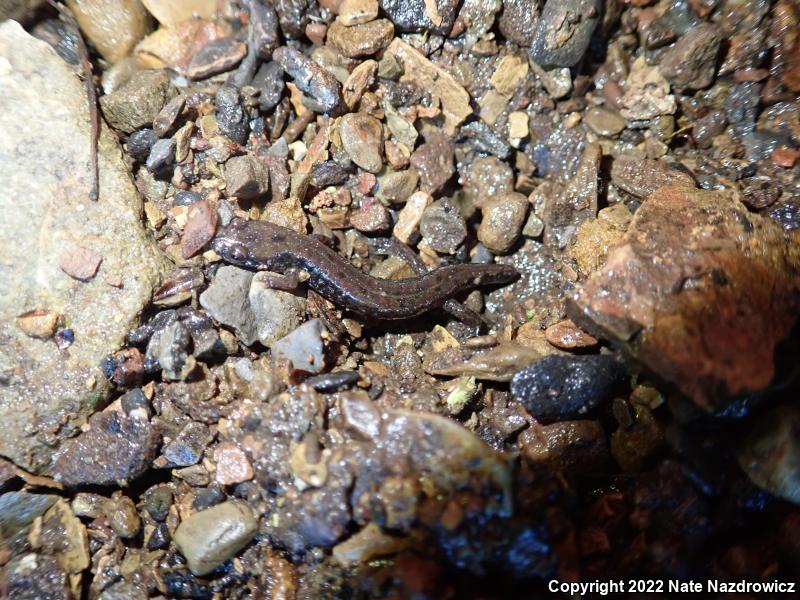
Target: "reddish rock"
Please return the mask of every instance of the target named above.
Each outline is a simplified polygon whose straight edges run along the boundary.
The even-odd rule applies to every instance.
[[[784,231],[773,221],[748,212],[733,193],[708,192],[680,186],[658,188],[638,210],[626,235],[610,253],[606,265],[577,290],[568,305],[572,320],[598,336],[621,343],[640,362],[708,411],[719,408],[729,396],[765,388],[774,375],[773,354],[776,344],[790,331],[800,308],[800,232]]]
[[[772,162],[779,167],[788,168],[793,168],[800,156],[800,150],[785,147],[785,146],[775,148],[771,155]]]
[[[64,254],[59,262],[59,268],[72,278],[83,281],[87,281],[93,278],[97,272],[102,261],[102,256],[91,250],[84,247],[79,246]]]
[[[181,242],[183,258],[188,259],[199,251],[214,237],[218,222],[218,214],[215,205],[206,200],[195,203],[190,207],[186,224]]]
[[[571,320],[567,319],[552,325],[545,330],[545,337],[548,342],[558,348],[565,349],[585,348],[597,345],[598,340],[592,336],[578,328]]]

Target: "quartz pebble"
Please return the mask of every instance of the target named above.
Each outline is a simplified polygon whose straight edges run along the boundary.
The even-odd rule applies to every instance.
[[[482,208],[483,217],[478,232],[478,240],[491,251],[500,254],[507,253],[518,239],[524,225],[529,205],[527,198],[523,195],[518,193],[512,193],[493,198],[484,204]]]
[[[339,21],[334,21],[328,31],[328,43],[346,57],[353,58],[371,56],[387,46],[392,39],[394,32],[394,28],[390,20],[384,19],[378,19],[361,24],[346,26]]]
[[[625,121],[616,113],[606,108],[600,107],[593,107],[586,111],[584,118],[585,123],[597,134],[606,137],[613,137],[619,134],[625,127]]]
[[[383,128],[380,122],[373,117],[364,113],[349,113],[340,120],[340,133],[343,147],[355,164],[372,173],[377,173],[383,168],[383,153],[384,147]]]
[[[179,550],[184,556],[192,573],[199,576],[207,574],[231,558],[252,540],[258,529],[258,523],[249,507],[241,502],[227,501],[191,515],[183,520],[175,531],[174,540]]]

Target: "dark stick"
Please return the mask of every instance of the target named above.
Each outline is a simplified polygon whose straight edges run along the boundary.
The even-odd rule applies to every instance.
[[[99,172],[97,152],[100,125],[99,120],[99,112],[97,106],[97,97],[92,74],[92,68],[87,47],[80,31],[78,23],[70,9],[65,5],[53,0],[47,0],[57,10],[62,21],[75,31],[80,70],[88,102],[90,125],[90,165],[92,180],[92,184],[90,192],[90,198],[93,202],[98,200],[99,180]]]

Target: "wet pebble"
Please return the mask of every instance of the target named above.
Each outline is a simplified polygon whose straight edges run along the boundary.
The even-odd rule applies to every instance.
[[[580,329],[571,320],[567,319],[549,326],[545,331],[545,337],[548,342],[561,349],[570,350],[578,348],[584,348],[596,346],[599,341],[589,334]]]
[[[124,486],[144,472],[154,457],[159,439],[159,435],[147,420],[115,411],[108,411],[94,414],[88,421],[89,428],[68,444],[65,450],[57,459],[53,469],[56,479],[68,486],[75,486],[88,484]]]
[[[119,0],[112,2],[104,0],[82,0],[68,2],[82,33],[91,43],[105,60],[112,64],[124,59],[130,52],[138,41],[148,32],[151,19],[139,0]]]
[[[258,332],[256,323],[248,301],[248,295],[253,277],[252,272],[232,266],[224,265],[219,268],[209,286],[200,296],[199,301],[202,307],[219,323],[234,328],[238,336],[247,346],[258,340]]]
[[[260,197],[267,193],[269,186],[269,171],[266,165],[254,155],[247,154],[230,158],[225,164],[224,174],[226,189],[229,195],[244,199],[252,199]]]
[[[512,149],[509,143],[504,138],[499,135],[484,122],[479,120],[469,123],[461,128],[461,132],[466,138],[472,147],[482,153],[490,153],[503,160],[508,158]]]
[[[152,487],[147,490],[144,495],[144,507],[153,519],[160,522],[164,521],[169,513],[169,509],[173,502],[173,495],[172,491],[168,486],[160,485],[161,486]]]
[[[175,532],[174,539],[177,547],[186,559],[190,570],[196,575],[205,575],[234,556],[241,549],[249,543],[258,530],[258,523],[249,507],[239,502],[229,501],[191,515],[182,521]]]
[[[153,131],[158,137],[162,137],[168,133],[175,123],[185,104],[185,95],[179,95],[174,97],[164,106],[156,117],[153,122]]]
[[[257,273],[252,280],[248,296],[249,305],[253,315],[255,326],[255,333],[259,342],[268,347],[295,329],[301,324],[305,311],[305,300],[301,294],[270,288],[267,275],[263,273]]]
[[[289,47],[284,46],[277,49],[273,54],[273,58],[294,81],[298,88],[309,95],[317,101],[324,112],[335,114],[343,108],[343,101],[341,89],[341,85],[331,73],[321,67],[297,50]]]
[[[164,70],[142,70],[134,73],[126,83],[111,93],[102,96],[99,101],[104,116],[109,125],[124,132],[129,133],[146,126],[151,125],[163,107],[175,93],[168,76]]]
[[[420,189],[431,194],[439,193],[455,172],[453,163],[455,146],[446,136],[439,134],[429,135],[425,143],[419,146],[411,156],[410,163],[420,174]]]
[[[270,61],[261,65],[257,71],[250,85],[259,90],[258,101],[259,99],[259,108],[264,112],[269,112],[277,106],[281,99],[285,84],[283,80],[283,70],[278,63]]]
[[[337,371],[339,372],[328,373],[317,375],[309,378],[304,382],[319,392],[326,393],[333,393],[347,388],[356,383],[359,379],[359,373],[356,371]]]
[[[14,320],[18,328],[30,337],[41,339],[48,339],[54,335],[58,326],[60,319],[60,315],[53,311],[42,309],[34,309],[17,316]]]
[[[380,0],[381,7],[397,28],[403,31],[422,31],[427,30],[447,35],[453,25],[457,15],[459,4],[458,0],[395,0]],[[435,10],[438,15],[437,22],[431,21],[431,10]]]
[[[353,58],[371,56],[387,46],[392,39],[394,32],[394,28],[390,20],[384,19],[378,19],[366,23],[350,26],[345,26],[339,21],[334,21],[328,31],[328,43],[346,57]]]
[[[383,126],[377,119],[364,113],[349,113],[340,120],[340,135],[344,149],[356,165],[372,173],[377,173],[383,168],[383,157],[384,145]]]
[[[191,79],[204,79],[231,69],[235,66],[245,57],[247,50],[246,44],[233,38],[220,38],[211,41],[202,46],[192,57],[185,71],[185,75]]]
[[[447,254],[454,254],[466,237],[467,232],[465,220],[459,209],[451,199],[444,198],[434,202],[427,207],[423,213],[420,225],[420,233],[425,240],[435,251]]]
[[[131,133],[127,141],[126,148],[131,157],[139,161],[143,161],[147,159],[154,144],[158,141],[158,137],[152,129],[148,128],[143,128]]]
[[[175,159],[176,139],[172,138],[158,140],[152,147],[146,161],[146,168],[152,173],[159,171],[164,167],[173,164]]]
[[[724,110],[713,110],[696,120],[692,128],[692,137],[699,148],[706,149],[712,147],[713,138],[723,133],[727,125],[727,121]]]
[[[505,38],[523,47],[530,47],[533,43],[535,33],[539,18],[531,0],[504,0],[501,15],[498,23],[500,31]]]
[[[614,160],[611,169],[611,179],[614,184],[624,191],[638,198],[647,198],[659,188],[668,185],[682,185],[696,188],[694,178],[686,171],[671,167],[667,162],[648,159],[638,160]]]
[[[327,333],[321,319],[313,319],[308,321],[277,342],[272,347],[273,355],[290,359],[295,369],[316,373],[320,372],[324,366],[324,345],[322,337],[323,332]]]
[[[519,437],[520,451],[525,460],[535,464],[546,464],[559,471],[574,475],[591,474],[609,467],[610,457],[605,433],[599,421],[582,419],[584,420],[563,421],[546,425],[538,424],[525,430]]]
[[[625,375],[623,367],[615,357],[608,355],[587,355],[577,356],[553,355],[548,356],[516,373],[511,381],[510,388],[513,396],[539,421],[562,421],[582,417],[610,397]]]
[[[244,451],[232,443],[228,442],[221,442],[214,451],[214,459],[216,463],[216,473],[215,477],[218,484],[223,485],[232,485],[252,479],[254,474],[252,466]]]
[[[338,19],[343,25],[348,26],[356,25],[366,23],[373,20],[378,17],[379,6],[377,0],[343,0],[339,6]]]
[[[411,169],[402,171],[388,171],[378,176],[378,186],[376,194],[378,198],[397,204],[403,204],[415,190],[419,180],[419,175],[416,170]]]
[[[374,233],[388,230],[391,225],[391,218],[388,209],[379,201],[373,198],[366,198],[361,204],[358,210],[351,214],[350,219],[351,225],[357,230],[366,233]]]
[[[482,206],[482,219],[477,233],[479,241],[491,251],[500,254],[507,253],[518,239],[524,225],[529,205],[527,198],[523,195],[518,193],[512,193],[492,198]]]
[[[182,428],[176,437],[164,446],[162,453],[163,457],[166,458],[170,466],[190,466],[198,463],[212,437],[207,426],[201,423],[192,421]]]
[[[248,133],[248,118],[240,102],[238,89],[231,85],[223,85],[218,90],[215,97],[216,115],[217,123],[220,131],[230,139],[238,144],[242,144],[246,141]]]
[[[717,25],[703,24],[693,28],[679,38],[677,42],[665,52],[658,69],[676,90],[693,90],[706,88],[713,82],[716,71],[716,60],[720,50],[721,38]]]
[[[538,23],[530,51],[531,59],[537,64],[545,68],[562,67],[572,67],[581,60],[589,44],[593,32],[599,20],[602,6],[600,0],[563,0],[559,2],[548,1],[545,5]]]
[[[214,204],[207,200],[201,200],[190,206],[186,223],[181,241],[182,253],[184,260],[192,257],[206,245],[215,235],[218,223],[218,213]]]
[[[625,122],[619,114],[606,108],[600,107],[593,107],[586,111],[584,118],[585,123],[597,134],[606,137],[613,137],[620,133],[625,127]]]

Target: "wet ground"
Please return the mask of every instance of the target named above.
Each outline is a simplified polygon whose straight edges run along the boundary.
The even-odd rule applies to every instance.
[[[0,28],[0,160],[7,199],[0,198],[0,271],[9,283],[0,300],[0,593],[7,598],[533,598],[547,595],[547,582],[637,578],[792,581],[800,564],[800,409],[796,407],[800,268],[800,3],[795,0],[435,0],[83,1],[61,10],[34,2],[4,6]],[[267,222],[287,229],[249,228],[242,221]]]

